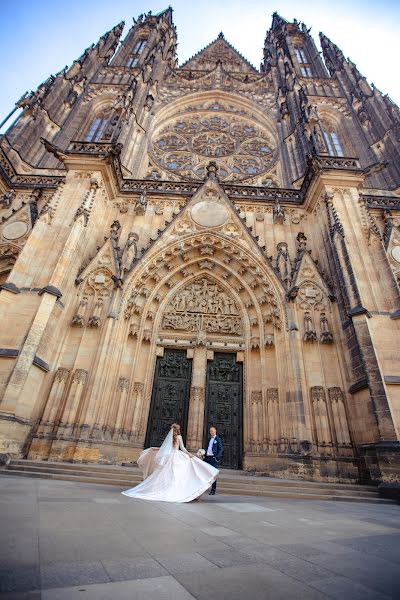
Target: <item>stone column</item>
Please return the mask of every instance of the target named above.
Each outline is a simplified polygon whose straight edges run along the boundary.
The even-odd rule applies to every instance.
[[[186,441],[186,446],[189,451],[196,451],[203,446],[204,421],[205,413],[205,393],[207,370],[207,359],[213,359],[213,352],[208,352],[204,346],[197,346],[196,348],[188,350],[188,358],[190,358],[190,350],[193,352],[192,377],[189,405],[188,421]]]

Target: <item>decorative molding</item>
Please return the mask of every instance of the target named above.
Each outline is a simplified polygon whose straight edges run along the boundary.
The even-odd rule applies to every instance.
[[[33,360],[33,364],[41,369],[46,372],[50,371],[50,366],[42,359],[35,355],[34,359]]]
[[[18,356],[19,354],[19,350],[16,349],[0,348],[0,358],[14,358]]]
[[[5,290],[11,292],[9,293],[17,294],[21,293],[21,291],[16,285],[11,282],[7,282],[1,285],[0,286],[0,290]]]
[[[348,390],[350,394],[353,394],[361,390],[365,389],[369,387],[368,380],[369,379],[365,378],[354,383],[350,386]]]
[[[386,384],[395,385],[400,385],[400,376],[392,375],[384,375],[384,381]]]
[[[62,293],[59,289],[54,286],[50,284],[46,286],[39,290],[38,295],[41,295],[45,293],[56,296],[57,300],[62,297]]]

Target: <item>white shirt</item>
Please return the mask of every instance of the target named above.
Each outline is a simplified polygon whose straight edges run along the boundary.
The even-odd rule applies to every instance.
[[[213,443],[216,437],[217,436],[213,436],[212,438],[211,436],[209,443],[207,451],[207,456],[214,456],[213,451]]]

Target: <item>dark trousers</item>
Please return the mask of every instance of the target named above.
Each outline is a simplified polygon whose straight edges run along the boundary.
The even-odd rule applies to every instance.
[[[218,464],[214,456],[205,456],[205,462],[218,469]],[[217,485],[217,481],[215,480],[212,485],[211,490],[215,492]]]

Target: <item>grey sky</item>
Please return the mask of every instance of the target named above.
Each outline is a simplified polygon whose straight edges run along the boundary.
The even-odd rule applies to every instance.
[[[332,2],[309,0],[303,2],[298,0],[199,0],[195,2],[176,0],[172,5],[174,9],[174,19],[178,32],[178,47],[179,63],[183,62],[215,38],[222,29],[227,39],[251,62],[258,68],[262,57],[262,50],[265,34],[271,23],[271,14],[276,10],[289,21],[295,18],[306,23],[316,40],[321,30],[343,49],[344,53],[356,63],[362,74],[400,104],[400,86],[397,63],[399,55],[400,0],[383,0],[379,2],[368,0],[336,0]],[[149,10],[155,13],[167,7],[168,1],[108,0],[66,0],[62,3],[51,0],[0,0],[0,13],[1,25],[0,50],[2,61],[0,68],[1,93],[0,98],[0,118],[4,117],[13,107],[15,101],[27,90],[35,89],[42,81],[79,57],[83,50],[122,19],[126,21],[124,35],[132,24],[132,17]]]

